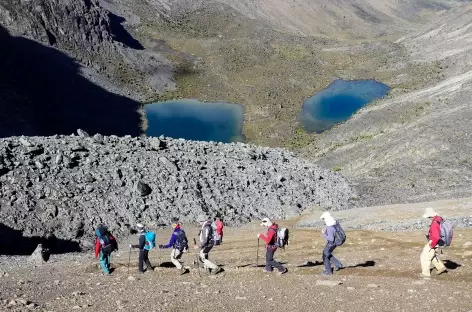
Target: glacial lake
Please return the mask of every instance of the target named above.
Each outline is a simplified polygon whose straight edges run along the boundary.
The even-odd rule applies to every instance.
[[[298,122],[300,122],[306,131],[320,133],[331,128],[336,124],[344,121],[348,119],[358,110],[369,103],[375,100],[386,96],[391,87],[375,80],[356,80],[348,81],[340,79],[330,84],[326,89],[320,91],[305,101],[302,106],[302,109],[297,118]]]
[[[221,102],[202,102],[191,99],[182,99],[148,104],[144,106],[145,113],[147,120],[147,128],[145,132],[147,136],[157,137],[162,135],[176,139],[181,138],[189,140],[208,141],[222,142],[226,143],[235,142],[244,142],[245,138],[242,132],[244,115],[243,107],[238,104],[233,104]]]

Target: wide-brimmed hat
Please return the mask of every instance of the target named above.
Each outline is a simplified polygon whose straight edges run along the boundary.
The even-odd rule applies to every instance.
[[[433,208],[429,207],[428,206],[425,210],[425,211],[422,217],[425,218],[429,218],[437,216],[438,214]]]
[[[332,218],[331,214],[327,211],[323,213],[320,217],[320,219],[325,219]]]
[[[261,221],[261,226],[270,226],[272,223],[270,219],[268,218],[263,218]]]
[[[200,215],[198,216],[196,221],[200,223],[209,220],[209,217],[205,215],[201,214],[203,215]]]

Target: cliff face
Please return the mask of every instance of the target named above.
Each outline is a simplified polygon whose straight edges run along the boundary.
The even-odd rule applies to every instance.
[[[30,1],[6,0],[0,3],[0,14],[3,24],[13,36],[24,36],[68,52],[79,61],[85,63],[91,61],[94,57],[93,53],[112,48],[113,38],[109,13],[99,6],[98,1],[80,0],[36,0]]]

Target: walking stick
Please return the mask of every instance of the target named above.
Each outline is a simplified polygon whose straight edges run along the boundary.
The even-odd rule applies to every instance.
[[[198,270],[199,277],[201,277],[200,266],[199,262],[199,258],[197,250],[195,248],[196,262]],[[196,240],[197,239],[193,238],[194,245],[197,245]]]
[[[129,250],[129,254],[128,269],[128,274],[129,276],[130,265],[131,251],[131,246],[130,246]]]
[[[156,248],[156,251],[158,255],[158,263],[157,267],[160,267],[161,263],[161,250],[160,248]]]
[[[259,251],[260,239],[258,238],[257,244],[256,259],[256,267],[258,267],[258,261],[259,255],[258,257]]]

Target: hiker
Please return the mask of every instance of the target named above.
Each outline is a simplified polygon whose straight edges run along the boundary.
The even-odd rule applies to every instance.
[[[208,255],[214,244],[213,231],[211,224],[211,219],[204,215],[200,215],[197,217],[197,221],[202,227],[199,236],[200,242],[200,246],[196,245],[193,247],[196,249],[200,248],[199,256],[199,260],[203,263],[206,270],[211,270],[211,273],[216,274],[220,272],[221,268],[209,260],[208,259]]]
[[[324,265],[324,271],[320,274],[325,275],[332,275],[333,271],[332,272],[331,261],[335,265],[336,271],[337,271],[343,268],[343,266],[341,262],[333,256],[333,252],[337,246],[335,242],[336,223],[335,219],[331,216],[329,212],[324,212],[320,218],[326,223],[326,228],[322,228],[322,233],[326,240],[326,245],[323,251],[322,257]]]
[[[100,263],[102,270],[105,275],[109,275],[111,272],[110,268],[111,258],[111,253],[118,250],[118,245],[116,240],[111,233],[110,233],[105,225],[100,224],[97,228],[95,232],[96,237],[95,244],[95,258],[99,257]]]
[[[139,254],[138,269],[140,273],[144,273],[147,270],[149,271],[154,269],[149,260],[148,256],[149,252],[155,245],[155,234],[152,232],[146,230],[144,224],[139,223],[136,225],[139,237],[138,245],[129,245],[130,249],[133,248],[139,248]],[[154,234],[154,243],[152,240],[152,234]],[[144,262],[146,265],[146,270],[144,270]],[[146,238],[148,234],[149,238]]]
[[[223,229],[224,225],[220,217],[215,217],[213,222],[212,225],[214,232],[214,239],[215,245],[219,245],[222,243],[223,233]]]
[[[427,207],[423,216],[423,218],[429,218],[431,222],[428,235],[426,235],[428,242],[425,246],[421,254],[420,258],[422,271],[421,275],[424,277],[431,277],[431,265],[432,263],[437,270],[438,275],[447,271],[447,269],[442,261],[438,257],[438,250],[440,242],[441,236],[441,224],[443,220],[433,208]]]
[[[267,235],[262,234],[260,233],[257,235],[258,239],[262,239],[266,244],[266,264],[264,272],[269,273],[273,271],[273,268],[277,268],[279,272],[277,274],[281,275],[287,272],[287,268],[283,267],[280,263],[274,260],[274,254],[277,249],[277,237],[278,225],[272,222],[267,217],[262,220],[261,226],[264,226],[268,228]]]
[[[171,261],[180,272],[180,274],[185,274],[189,272],[189,270],[183,267],[182,263],[181,258],[183,254],[188,248],[188,241],[185,232],[181,228],[181,224],[177,218],[172,218],[172,225],[173,231],[170,238],[168,245],[159,245],[159,249],[165,249],[172,248],[171,257]]]

